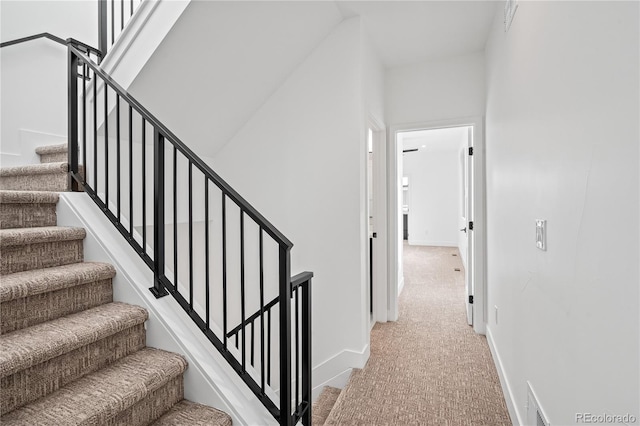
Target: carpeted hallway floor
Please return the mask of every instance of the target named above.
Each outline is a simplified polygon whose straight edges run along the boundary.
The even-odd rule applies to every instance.
[[[371,337],[371,356],[365,368],[352,376],[348,384],[338,398],[325,424],[340,425],[356,424],[367,425],[435,425],[495,426],[511,424],[495,368],[484,336],[477,335],[466,323],[464,299],[464,272],[457,249],[442,247],[421,247],[405,245],[404,262],[405,287],[400,297],[400,316],[399,321],[375,325]]]

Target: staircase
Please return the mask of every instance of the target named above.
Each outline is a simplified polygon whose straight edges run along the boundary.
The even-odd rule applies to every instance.
[[[112,281],[116,271],[109,263],[83,262],[83,240],[86,234],[84,229],[56,226],[57,191],[65,191],[68,183],[67,145],[37,148],[42,164],[0,169],[0,313],[1,325],[0,348],[0,423],[4,425],[57,425],[98,424],[121,425],[231,425],[231,418],[225,413],[210,407],[184,400],[183,374],[189,365],[181,355],[147,347],[145,343],[145,325],[148,315],[145,309],[124,303],[113,302]]]
[[[317,400],[314,402],[312,411],[313,415],[312,423],[314,426],[331,425],[335,425],[340,424],[333,419],[340,413],[344,401],[349,393],[355,385],[355,380],[362,370],[354,369],[344,389],[341,389],[329,386],[324,387]]]

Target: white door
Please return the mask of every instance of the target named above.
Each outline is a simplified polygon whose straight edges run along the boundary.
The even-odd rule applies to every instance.
[[[465,300],[468,324],[473,326],[473,302],[474,288],[473,275],[474,267],[473,263],[474,259],[473,252],[474,245],[473,218],[473,157],[472,153],[473,145],[473,127],[468,127],[468,143],[466,148],[462,153],[464,158],[463,173],[464,190],[463,201],[464,222],[461,231],[465,233],[466,241],[466,253],[461,254],[466,257],[463,261],[465,262]]]

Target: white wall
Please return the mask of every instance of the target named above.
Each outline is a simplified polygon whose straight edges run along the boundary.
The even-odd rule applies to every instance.
[[[200,156],[214,156],[251,118],[293,71],[343,18],[333,2],[192,1],[180,17],[131,85],[128,90],[170,129]]]
[[[321,43],[268,100],[214,159],[213,168],[296,244],[292,251],[292,273],[307,269],[316,273],[313,282],[313,365],[317,366],[345,354],[363,352],[368,340],[364,328],[365,277],[362,265],[365,242],[361,233],[366,230],[364,180],[364,125],[362,121],[361,40],[360,20],[354,18],[343,22]]]
[[[484,58],[483,51],[468,55],[446,58],[405,66],[388,69],[385,75],[385,109],[386,121],[390,126],[405,123],[420,123],[439,120],[484,115],[485,102],[484,79]]]
[[[423,149],[403,155],[403,174],[409,178],[408,202],[409,206],[408,224],[409,244],[416,245],[457,247],[458,243],[458,226],[460,190],[459,153],[459,144],[452,146],[450,150],[434,151]]]
[[[526,381],[530,381],[551,424],[563,425],[576,424],[576,413],[640,415],[639,368],[639,146],[639,6],[637,2],[521,2],[509,33],[503,31],[502,14],[498,11],[487,46],[487,109],[486,132],[487,149],[488,289],[489,304],[488,336],[497,354],[520,421],[526,418]],[[535,248],[534,219],[548,219],[547,252]],[[500,309],[497,324],[494,315],[493,305]]]
[[[67,137],[67,56],[65,48],[49,40],[41,39],[0,49],[0,87],[2,155],[0,159],[6,165],[34,161],[33,148],[50,140],[53,144],[59,142],[59,138],[43,136],[34,138],[34,132]],[[0,40],[7,41],[43,32],[49,32],[64,39],[71,37],[92,45],[97,46],[97,2],[81,1],[2,1],[0,17]],[[26,129],[33,132],[20,132]]]
[[[361,34],[363,57],[362,66],[365,113],[372,117],[381,124],[384,124],[385,117],[384,110],[385,71],[384,67],[376,50],[366,32],[364,23]]]

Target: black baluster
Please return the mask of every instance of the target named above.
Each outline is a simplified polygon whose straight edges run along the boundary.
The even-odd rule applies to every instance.
[[[267,385],[271,385],[271,307],[267,311],[267,360],[266,379]]]
[[[254,364],[254,320],[251,320],[250,327],[251,325],[251,331],[250,335],[251,337],[250,356],[250,364],[253,368]]]
[[[173,172],[172,176],[173,180],[173,219],[174,224],[173,229],[174,259],[174,291],[178,291],[178,235],[177,202],[177,149],[174,144],[173,151]]]
[[[223,304],[223,344],[225,351],[227,348],[227,292],[226,253],[226,196],[224,192],[222,192],[222,268]]]
[[[109,182],[108,178],[109,164],[108,141],[108,86],[105,81],[104,90],[104,117],[105,139],[105,169],[104,173],[105,181],[105,205],[108,211],[109,207],[108,199],[109,195]]]
[[[162,297],[168,294],[162,282],[164,277],[165,263],[165,204],[164,200],[165,196],[164,187],[165,163],[164,158],[164,136],[154,126],[154,286],[149,289],[156,298]]]
[[[98,83],[96,74],[94,70],[93,91],[93,123],[94,127],[93,136],[93,156],[94,180],[93,184],[95,192],[97,193],[98,187],[98,141],[97,143],[98,138],[97,133],[98,133],[97,122],[97,85]]]
[[[120,159],[121,153],[120,128],[120,98],[119,94],[116,94],[116,171],[116,198],[117,216],[118,222],[120,222],[121,210],[121,196],[120,192],[121,182],[121,173],[120,169],[121,157]]]
[[[302,382],[302,399],[307,405],[307,409],[302,420],[304,426],[311,426],[312,414],[312,354],[312,313],[311,309],[312,305],[311,277],[302,286],[302,301],[303,305],[302,310]]]
[[[82,109],[83,123],[83,160],[82,164],[83,168],[82,178],[83,184],[86,184],[86,168],[87,160],[86,162],[87,140],[87,126],[86,95],[86,83],[89,71],[89,68],[87,64],[83,62],[83,105]]]
[[[106,0],[98,0],[98,48],[101,52],[103,56],[99,58],[99,64],[107,51],[107,42],[108,38],[107,33],[108,29],[107,22],[107,5]],[[94,76],[94,85],[95,83],[95,74]]]
[[[209,192],[208,185],[209,179],[205,176],[205,187],[204,185],[205,193],[205,197],[204,201],[205,205],[205,295],[206,299],[205,303],[206,317],[206,328],[209,329],[210,313],[210,284],[209,247]]]
[[[292,421],[291,410],[292,401],[291,396],[291,312],[290,249],[280,243],[279,250],[279,337],[280,375],[280,425],[285,425],[290,426]]]
[[[111,0],[111,45],[113,45],[115,40],[115,13],[114,0]]]
[[[78,191],[78,185],[73,176],[78,172],[78,80],[78,58],[70,49],[68,52],[68,162],[69,166],[68,183],[68,189],[74,191]]]
[[[129,223],[129,228],[130,238],[133,238],[133,196],[133,130],[133,125],[132,108],[130,104],[128,108],[129,130],[128,128],[129,147],[128,145],[129,151],[128,153],[129,157]]]
[[[260,323],[261,331],[260,338],[261,345],[260,343],[261,352],[260,356],[261,376],[261,390],[263,395],[265,391],[265,348],[264,311],[264,268],[263,245],[263,230],[261,227],[259,230],[259,275],[260,297]]]
[[[296,401],[295,405],[294,410],[297,410],[299,403],[300,365],[299,358],[300,358],[299,347],[299,293],[298,289],[294,289],[295,297],[295,401]]]
[[[194,289],[193,264],[193,193],[192,170],[192,164],[189,160],[188,167],[188,210],[189,218],[188,216],[189,236],[189,305],[190,311],[193,311],[193,293]]]
[[[240,266],[241,278],[240,282],[241,302],[241,323],[243,326],[241,330],[242,336],[242,355],[241,359],[243,372],[246,368],[246,326],[245,322],[246,318],[245,307],[245,279],[244,256],[244,213],[242,209],[240,209]]]
[[[146,222],[146,120],[142,117],[142,144],[141,148],[142,162],[142,241],[143,239],[142,248],[142,252],[146,254],[147,229]]]

